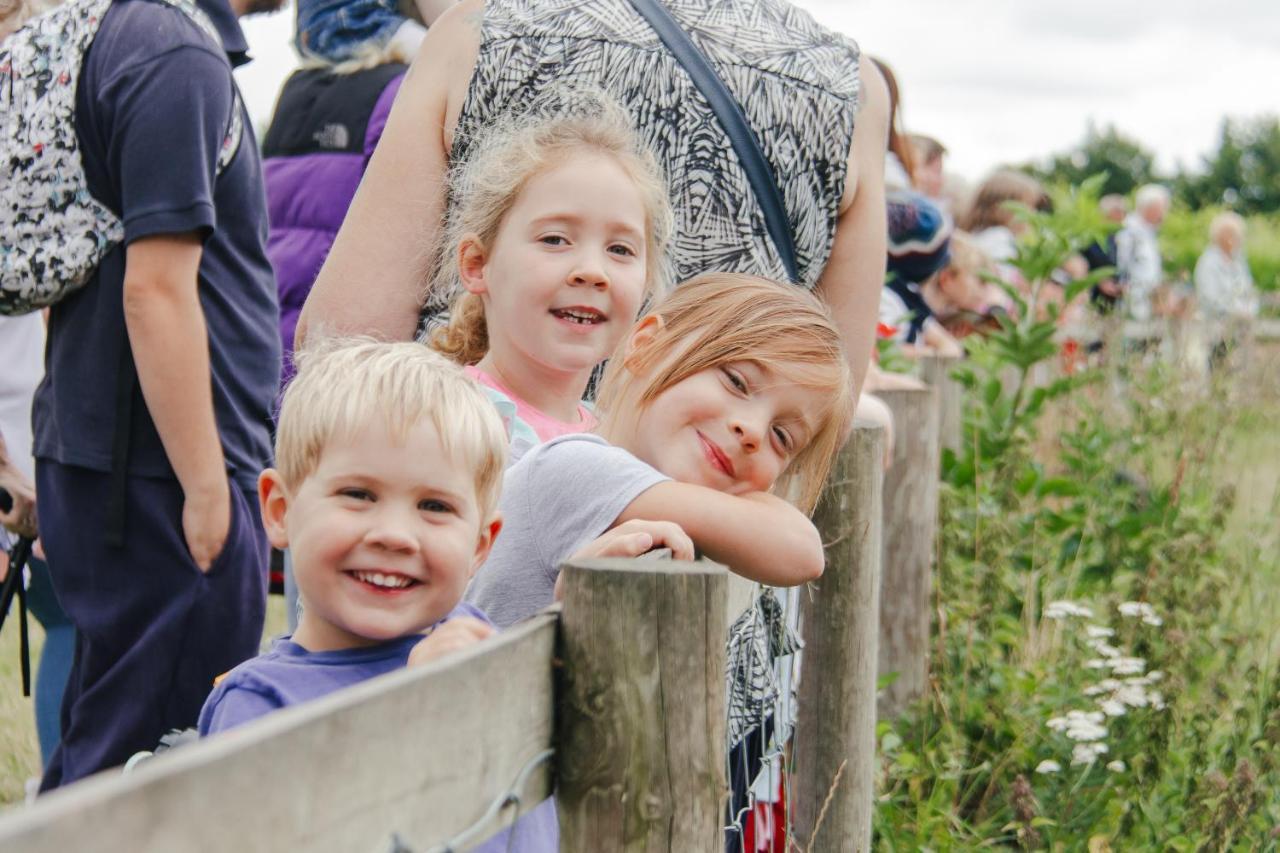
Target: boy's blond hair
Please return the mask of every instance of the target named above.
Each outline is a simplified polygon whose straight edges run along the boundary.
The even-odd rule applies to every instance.
[[[814,434],[776,483],[773,491],[781,495],[798,494],[798,506],[808,513],[816,504],[833,458],[848,431],[854,412],[853,380],[841,339],[827,308],[807,290],[757,277],[733,273],[704,273],[680,286],[646,314],[659,316],[663,323],[648,347],[627,357],[625,341],[610,361],[603,378],[597,405],[603,434],[620,419],[634,417],[664,391],[696,373],[736,361],[750,361],[768,367],[788,381],[820,391],[823,403],[814,420]],[[634,377],[653,371],[647,385],[642,386]]]
[[[531,106],[527,114],[509,115],[490,127],[450,178],[451,210],[434,251],[427,300],[429,306],[439,307],[452,298],[449,325],[432,333],[431,345],[462,365],[478,363],[488,351],[489,339],[481,296],[463,291],[458,277],[458,252],[463,239],[470,234],[476,235],[487,253],[491,249],[504,218],[531,179],[584,155],[597,154],[612,159],[634,183],[646,214],[646,294],[662,293],[667,288],[666,248],[673,226],[667,183],[655,158],[633,129],[629,113],[616,99],[596,89],[554,91]]]
[[[426,420],[433,425],[447,454],[475,473],[477,502],[482,518],[489,518],[496,508],[509,445],[504,427],[492,402],[461,368],[417,342],[386,343],[364,338],[328,339],[312,343],[295,355],[298,372],[285,391],[277,424],[276,464],[287,487],[294,489],[316,469],[330,440],[351,435],[375,418],[387,425],[394,440],[402,441],[414,425]]]

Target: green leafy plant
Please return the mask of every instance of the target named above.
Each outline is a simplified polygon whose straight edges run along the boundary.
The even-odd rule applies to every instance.
[[[1103,360],[1071,371],[1062,366],[1057,302],[1044,300],[1045,283],[1068,255],[1106,233],[1097,213],[1098,179],[1056,196],[1053,212],[1019,211],[1028,226],[1013,262],[1030,287],[1006,287],[1017,308],[954,374],[967,390],[964,432],[959,451],[944,451],[930,691],[907,715],[879,725],[882,771],[875,829],[881,850],[964,849],[993,845],[1034,849],[1275,849],[1269,833],[1280,824],[1280,681],[1272,657],[1264,572],[1280,573],[1273,551],[1252,549],[1248,568],[1227,542],[1234,500],[1214,471],[1240,407],[1232,407],[1231,376],[1198,391],[1170,361],[1110,341]],[[1064,302],[1089,285],[1088,280],[1067,285]]]

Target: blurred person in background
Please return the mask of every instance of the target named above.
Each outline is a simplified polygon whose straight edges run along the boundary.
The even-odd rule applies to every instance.
[[[1193,275],[1198,310],[1206,325],[1212,344],[1210,367],[1218,367],[1227,357],[1245,328],[1259,313],[1259,301],[1244,249],[1245,235],[1245,220],[1235,212],[1223,212],[1214,217],[1209,226],[1210,243],[1198,259]]]
[[[1159,230],[1169,210],[1171,197],[1167,188],[1157,184],[1148,184],[1138,189],[1135,198],[1135,210],[1124,218],[1123,226],[1116,236],[1117,279],[1122,285],[1123,299],[1129,315],[1133,320],[1146,321],[1153,317],[1156,292],[1165,279],[1158,238]]]
[[[1084,250],[1083,256],[1091,272],[1105,267],[1114,270],[1112,275],[1100,281],[1091,288],[1090,300],[1096,310],[1103,314],[1108,314],[1113,310],[1122,293],[1122,284],[1118,279],[1117,232],[1113,231],[1103,241],[1094,243]],[[1099,201],[1099,206],[1104,218],[1118,226],[1122,225],[1128,213],[1127,199],[1121,194],[1106,194]]]
[[[947,149],[936,139],[927,135],[912,133],[908,137],[912,151],[912,155],[915,167],[914,188],[937,203],[945,209],[948,205],[944,193],[944,162]]]

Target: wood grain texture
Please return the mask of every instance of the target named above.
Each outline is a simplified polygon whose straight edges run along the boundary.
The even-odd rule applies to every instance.
[[[246,726],[154,758],[127,776],[111,770],[41,798],[36,805],[0,819],[0,850],[27,853],[121,853],[207,851],[388,851],[393,832],[418,852],[451,838],[478,820],[494,799],[509,789],[525,763],[552,744],[553,659],[557,614],[540,614],[488,642],[431,665],[374,679],[317,701],[277,712]],[[523,793],[525,810],[550,794],[550,765],[544,764],[530,777]]]
[[[921,377],[925,383],[937,390],[939,410],[939,435],[942,448],[958,451],[962,438],[963,420],[963,388],[950,374],[961,362],[960,358],[933,354],[927,354],[920,357]]]
[[[874,807],[876,686],[882,511],[882,428],[859,421],[835,461],[814,517],[825,544],[826,568],[822,577],[800,593],[804,648],[798,700],[799,711],[794,744],[795,768],[792,802],[793,836],[802,849],[823,853],[844,853],[869,851]]]
[[[606,851],[659,851],[677,853],[719,850],[726,801],[725,706],[726,571],[715,564],[604,559],[569,563],[563,569],[565,591],[559,651],[564,681],[557,718],[558,768],[557,806],[561,824],[561,850],[575,853]]]
[[[880,717],[896,716],[913,700],[923,695],[927,682],[932,580],[936,541],[940,455],[938,397],[934,389],[885,391],[879,395],[893,412],[896,437],[892,464],[885,476],[883,499],[884,516],[879,649],[879,675],[897,674],[896,679],[882,691],[879,704]]]

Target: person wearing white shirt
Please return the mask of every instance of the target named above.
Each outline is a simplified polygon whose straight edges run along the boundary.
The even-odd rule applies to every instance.
[[[1158,232],[1169,210],[1171,198],[1168,190],[1161,185],[1150,184],[1140,188],[1136,194],[1135,211],[1126,217],[1122,228],[1116,236],[1118,276],[1123,281],[1125,290],[1124,298],[1130,315],[1134,320],[1146,321],[1152,318],[1152,296],[1163,281],[1163,268],[1158,239]]]
[[[1214,216],[1209,228],[1210,243],[1198,260],[1194,273],[1198,310],[1206,325],[1206,330],[1213,343],[1210,365],[1215,366],[1225,359],[1241,326],[1256,316],[1259,310],[1259,301],[1243,247],[1245,230],[1244,219],[1231,211]]]

